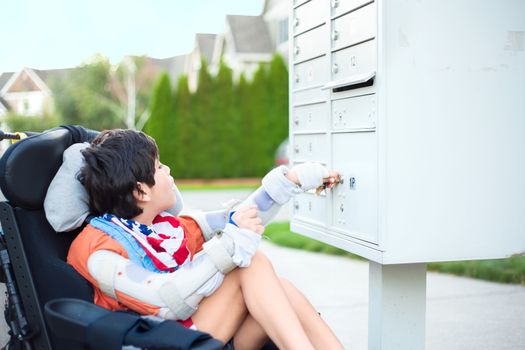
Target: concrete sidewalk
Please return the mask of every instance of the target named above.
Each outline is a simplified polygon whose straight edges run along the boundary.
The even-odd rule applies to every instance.
[[[485,350],[507,350],[525,349],[525,286],[499,284],[431,272],[427,276],[427,305],[426,350],[464,350],[468,349]],[[277,272],[292,282],[305,294],[342,341],[346,349],[367,350],[368,314],[368,263],[352,259],[279,247],[265,241],[261,248],[272,261]]]

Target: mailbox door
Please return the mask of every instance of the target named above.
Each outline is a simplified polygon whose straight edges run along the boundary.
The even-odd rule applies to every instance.
[[[333,188],[332,199],[332,226],[338,231],[346,235],[372,243],[378,244],[378,187],[377,162],[377,133],[373,132],[366,132],[338,133],[332,135],[333,168],[339,171],[343,177],[343,182]]]
[[[327,204],[325,195],[319,195],[319,196],[309,192],[296,195],[293,200],[293,207],[292,207],[294,219],[309,223],[318,226],[325,227],[326,225]]]
[[[294,108],[293,113],[293,117],[292,124],[293,130],[297,132],[310,131],[322,131],[326,130],[327,125],[326,116],[328,111],[327,109],[328,107],[326,102],[321,102],[323,103],[318,103],[309,105],[305,105]]]

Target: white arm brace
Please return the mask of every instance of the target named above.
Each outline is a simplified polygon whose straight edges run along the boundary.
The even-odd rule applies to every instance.
[[[291,197],[296,193],[315,188],[323,184],[323,178],[328,177],[328,170],[319,163],[307,162],[295,166],[292,168],[296,173],[301,183],[300,187],[286,177],[286,173],[290,170],[285,166],[280,166],[270,171],[262,180],[262,185],[238,206],[239,207],[255,204],[258,209],[258,213],[263,225],[268,224],[275,216],[278,212],[281,206],[288,202]],[[213,237],[216,231],[224,228],[228,221],[230,209],[201,212],[192,212],[187,215],[191,217],[198,223],[205,238],[207,240]]]
[[[289,170],[286,166],[281,166],[274,169],[267,174],[262,180],[262,186],[258,189],[240,205],[256,204],[259,210],[259,214],[263,225],[266,225],[277,213],[281,206],[288,202],[294,194],[315,188],[323,184],[323,178],[328,177],[328,170],[322,165],[318,163],[308,162],[293,166],[292,170],[297,174],[301,185],[297,185],[288,179],[286,175]]]
[[[260,240],[260,235],[248,230],[241,230],[232,225],[227,225],[224,233],[213,238],[203,245],[203,251],[196,255],[192,261],[187,261],[174,272],[161,274],[147,270],[116,253],[105,250],[99,250],[90,255],[88,262],[88,271],[97,282],[103,293],[117,299],[116,291],[124,294],[137,300],[160,308],[158,316],[163,318],[184,320],[191,316],[197,309],[198,305],[202,298],[211,295],[221,284],[226,274],[238,266],[243,267],[248,266]]]

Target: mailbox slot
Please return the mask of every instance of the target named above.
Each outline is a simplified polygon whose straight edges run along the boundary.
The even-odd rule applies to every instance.
[[[294,9],[293,28],[294,34],[299,33],[312,28],[323,23],[324,23],[323,17],[318,14],[322,13],[325,6],[325,0],[312,0]]]
[[[323,25],[314,29],[297,36],[295,39],[295,44],[293,48],[293,57],[296,62],[308,60],[325,54],[328,48],[328,41],[325,39],[327,34],[327,25]],[[319,43],[313,46],[312,43]]]
[[[294,218],[298,219],[302,221],[313,223],[313,224],[325,226],[324,222],[326,221],[326,196],[322,195],[320,196],[310,193],[303,193],[295,196],[292,203],[293,207]]]
[[[295,73],[293,77],[293,82],[295,89],[299,89],[313,87],[322,85],[326,83],[330,78],[329,71],[327,68],[328,65],[327,60],[327,55],[308,61],[295,65]]]
[[[343,50],[332,53],[332,82],[326,85],[329,87],[336,86],[340,87],[345,85],[345,81],[352,85],[358,78],[366,79],[366,76],[370,78],[374,76],[377,68],[376,40],[372,40]]]
[[[346,129],[350,130],[355,129],[375,129],[376,125],[376,99],[375,94],[360,96],[332,101],[332,129],[337,130],[342,129]]]
[[[377,23],[376,6],[374,2],[368,5],[334,20],[333,21],[331,37],[331,45],[332,49],[342,48],[354,45],[376,37],[377,27]]]
[[[326,158],[327,150],[326,134],[308,134],[306,135],[294,135],[293,142],[292,152],[294,161],[313,161],[322,162]]]
[[[368,3],[372,2],[374,1],[366,0],[331,0],[331,11],[332,17],[337,17],[358,8]]]
[[[293,109],[293,115],[292,126],[294,131],[317,131],[326,130],[327,124],[326,116],[327,114],[327,103],[326,102],[322,103],[316,103],[316,104],[300,106]]]

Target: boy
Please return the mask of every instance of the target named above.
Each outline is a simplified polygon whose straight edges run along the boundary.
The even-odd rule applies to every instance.
[[[257,250],[264,227],[278,207],[288,201],[301,183],[303,189],[317,188],[325,182],[336,184],[337,173],[330,174],[322,165],[312,163],[300,165],[289,171],[283,167],[272,170],[262,181],[263,186],[256,191],[235,212],[222,211],[202,213],[194,218],[173,216],[164,211],[176,205],[177,197],[171,190],[174,184],[169,168],[160,163],[157,148],[153,140],[143,133],[130,130],[110,130],[100,134],[89,147],[82,150],[84,162],[78,178],[88,193],[91,212],[97,215],[75,239],[68,255],[68,262],[94,285],[95,303],[112,310],[130,309],[142,314],[178,320],[186,326],[209,332],[219,339],[226,340],[234,337],[237,347],[253,342],[257,335],[261,342],[268,334],[278,346],[312,348],[312,343],[339,344],[333,335],[309,305],[300,305],[296,311],[285,293],[299,293],[291,287],[284,287]],[[316,329],[310,337],[305,332],[305,328]],[[48,195],[51,204],[55,202],[51,191]],[[220,313],[226,305],[230,314]],[[272,300],[265,300],[267,295],[273,295]],[[216,313],[222,314],[221,318],[213,317]]]

